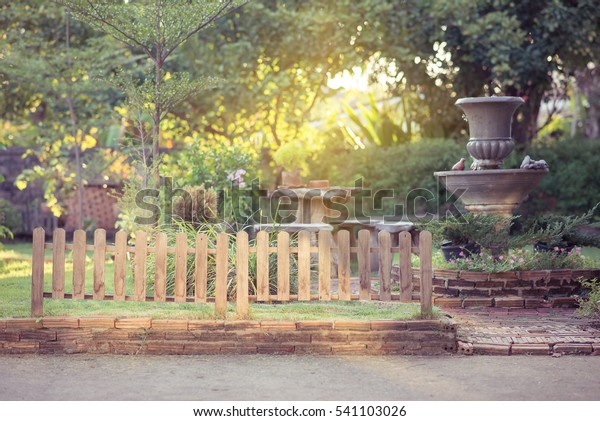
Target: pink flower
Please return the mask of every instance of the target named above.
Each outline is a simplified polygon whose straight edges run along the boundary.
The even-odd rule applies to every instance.
[[[484,255],[482,251],[479,255],[481,257],[485,256]]]
[[[460,257],[464,257],[465,256],[462,250],[459,254]]]
[[[502,255],[500,255],[499,258],[499,260],[504,260],[504,256]]]
[[[539,262],[539,259],[534,259],[534,262],[537,263]]]
[[[510,264],[514,264],[516,262],[512,259],[510,259],[509,262]]]
[[[519,263],[523,263],[524,261],[524,259],[523,258],[519,258],[518,262],[519,260]]]
[[[559,249],[556,245],[554,248],[554,251],[559,251]]]

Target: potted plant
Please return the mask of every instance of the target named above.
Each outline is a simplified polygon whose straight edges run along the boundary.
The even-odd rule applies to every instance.
[[[308,158],[308,152],[304,146],[300,141],[292,141],[284,144],[273,154],[273,158],[276,164],[283,168],[281,175],[281,182],[282,186],[293,188],[296,187],[303,187],[302,174],[303,170],[305,169]]]
[[[480,253],[482,248],[493,250],[506,247],[508,240],[508,231],[513,219],[495,215],[486,215],[466,213],[465,214],[437,219],[425,224],[423,228],[431,231],[436,245],[440,246],[446,260],[448,261]]]

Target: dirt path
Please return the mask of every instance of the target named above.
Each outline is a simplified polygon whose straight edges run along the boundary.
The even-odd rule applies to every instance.
[[[417,357],[392,356],[388,357],[244,356],[211,356],[195,357],[173,356],[104,356],[82,355],[48,356],[6,356],[0,356],[0,400],[397,400],[600,400],[598,357],[565,357],[558,359],[550,357],[518,356],[508,358],[491,356]]]

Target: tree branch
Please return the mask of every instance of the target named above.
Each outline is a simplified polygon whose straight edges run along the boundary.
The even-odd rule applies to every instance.
[[[190,31],[178,42],[174,45],[167,49],[163,57],[163,61],[167,59],[170,55],[176,48],[201,30],[213,23],[216,19],[220,17],[223,12],[230,6],[233,0],[228,0],[224,5],[207,20]],[[249,0],[245,1],[229,11],[233,11],[237,10],[249,2]]]

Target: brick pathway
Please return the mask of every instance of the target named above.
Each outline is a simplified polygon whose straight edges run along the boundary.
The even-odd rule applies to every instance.
[[[567,354],[585,354],[600,355],[600,320],[583,318],[577,314],[575,309],[553,308],[526,309],[522,308],[507,309],[499,308],[484,308],[472,309],[455,308],[443,310],[457,323],[458,345],[458,352],[465,354],[510,355],[551,355],[557,357]]]

